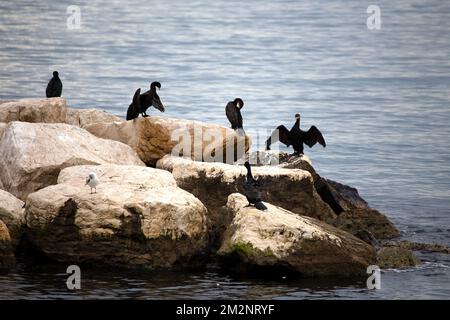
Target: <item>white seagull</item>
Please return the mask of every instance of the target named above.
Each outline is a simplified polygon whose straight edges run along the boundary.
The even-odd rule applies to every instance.
[[[99,181],[96,174],[93,172],[91,172],[86,179],[86,185],[89,185],[91,189],[91,194],[93,193],[92,190],[93,188],[95,191],[96,194],[96,187],[99,183]]]

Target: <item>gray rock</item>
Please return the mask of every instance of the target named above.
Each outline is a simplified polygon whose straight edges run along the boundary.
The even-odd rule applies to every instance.
[[[415,266],[420,265],[420,261],[411,250],[406,249],[398,247],[385,247],[380,249],[377,253],[377,265],[381,268],[392,268],[411,267]]]
[[[61,123],[65,122],[66,114],[66,102],[64,98],[51,98],[47,99],[23,99],[6,102],[0,104],[0,122],[8,123],[14,121],[19,121],[37,123]]]
[[[139,166],[102,165],[98,166],[75,166],[62,170],[59,176],[57,185],[47,187],[29,195],[26,206],[27,238],[49,257],[58,261],[70,263],[87,263],[100,266],[108,265],[130,267],[157,268],[165,268],[188,265],[196,263],[196,257],[207,251],[206,208],[195,196],[177,187],[171,174],[166,171]],[[85,178],[91,170],[99,176],[100,183],[97,187],[97,193],[91,194],[89,187],[85,185]]]
[[[348,233],[309,217],[302,216],[265,202],[269,210],[261,211],[251,207],[246,207],[246,198],[240,194],[231,194],[228,199],[226,209],[232,217],[232,221],[226,231],[222,245],[218,253],[225,258],[238,258],[240,262],[251,266],[266,267],[283,267],[297,272],[305,276],[352,276],[365,274],[367,267],[376,261],[375,251],[372,247]]]

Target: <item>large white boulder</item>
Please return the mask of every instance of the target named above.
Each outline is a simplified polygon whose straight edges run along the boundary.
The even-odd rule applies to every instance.
[[[65,123],[72,125],[78,126],[82,128],[95,123],[107,123],[116,121],[117,122],[125,121],[124,119],[102,110],[92,108],[88,109],[83,109],[67,108],[67,113]]]
[[[103,265],[139,266],[148,268],[159,267],[172,267],[194,262],[196,257],[206,252],[208,242],[206,228],[206,208],[195,196],[177,187],[171,174],[165,171],[152,168],[137,166],[101,165],[99,166],[77,166],[64,169],[60,174],[57,185],[50,186],[29,195],[26,206],[27,235],[32,242],[49,257],[59,261]],[[96,173],[100,181],[96,193],[91,194],[90,189],[84,182],[85,176],[92,171]]]
[[[64,98],[49,98],[47,99],[23,99],[6,102],[0,104],[0,122],[4,122],[7,123],[13,121],[19,121],[37,123],[61,123],[65,122],[66,116],[66,102]]]
[[[374,249],[366,243],[346,232],[312,218],[298,215],[269,203],[265,203],[269,210],[261,211],[247,205],[246,198],[240,194],[231,194],[228,199],[226,209],[232,217],[232,221],[226,231],[219,254],[234,263],[238,262],[253,267],[276,267],[297,272],[305,276],[352,276],[365,274],[368,266],[376,263],[376,254]]]
[[[216,161],[231,163],[243,157],[250,147],[251,141],[249,137],[243,134],[222,126],[195,121],[157,116],[151,116],[144,118],[138,118],[130,121],[112,122],[103,122],[86,125],[85,129],[98,137],[120,141],[132,147],[147,165],[154,165],[157,160],[168,154],[184,156],[192,159],[211,162]]]
[[[116,141],[100,139],[80,128],[65,124],[55,124],[16,122],[10,122],[6,128],[0,140],[0,179],[4,189],[20,199],[25,200],[28,194],[42,188],[55,183],[59,172],[66,167],[83,164],[115,164],[144,165],[133,150],[128,146]]]

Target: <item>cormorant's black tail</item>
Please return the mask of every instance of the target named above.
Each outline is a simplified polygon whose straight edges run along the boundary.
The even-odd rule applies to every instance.
[[[261,202],[256,202],[255,204],[255,208],[259,210],[263,210],[261,211],[267,210],[267,207],[262,203],[264,202],[259,201]]]
[[[130,104],[128,109],[127,112],[126,120],[131,120],[136,118],[139,117],[140,109],[141,108],[140,101],[140,94],[141,90],[142,89],[138,88],[135,93],[133,97],[132,103]]]
[[[135,116],[133,108],[134,106],[131,104],[128,109],[127,112],[126,120],[131,120],[135,118],[137,117]]]

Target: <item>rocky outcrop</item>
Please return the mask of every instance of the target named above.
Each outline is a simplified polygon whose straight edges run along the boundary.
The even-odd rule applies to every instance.
[[[157,162],[157,167],[172,172],[178,186],[190,192],[200,199],[208,209],[209,225],[213,238],[220,237],[228,222],[227,217],[222,211],[222,207],[226,204],[229,195],[236,192],[243,192],[241,185],[243,184],[245,178],[246,170],[244,166],[215,163],[199,162],[172,156],[166,156]],[[285,169],[274,166],[266,166],[262,167],[252,167],[253,175],[259,179],[263,185],[262,197],[264,201],[270,202],[298,214],[314,217],[326,221],[330,220],[334,221],[335,216],[331,209],[322,201],[315,191],[311,175],[307,171],[295,169]]]
[[[411,250],[406,249],[398,247],[385,247],[378,250],[377,255],[377,265],[381,268],[392,268],[411,267],[419,265],[420,261]]]
[[[313,178],[315,191],[320,197],[333,211],[337,217],[334,221],[328,220],[328,222],[339,228],[347,231],[357,236],[371,234],[377,239],[391,239],[400,236],[400,232],[386,216],[373,208],[370,208],[366,201],[360,197],[357,189],[322,177],[315,171],[310,160],[307,156],[289,156],[284,153],[278,153],[275,151],[266,151],[258,156],[262,159],[273,157],[281,160],[279,167],[283,168],[300,169],[308,171]]]
[[[15,259],[13,251],[13,247],[11,241],[11,240],[8,229],[1,219],[0,222],[0,269],[12,267],[15,263]]]
[[[24,221],[24,202],[18,199],[11,194],[5,191],[0,190],[0,218],[6,225],[9,231],[12,241],[13,246],[16,247],[21,237],[23,231]]]
[[[450,248],[447,246],[442,244],[430,243],[425,243],[415,242],[404,240],[398,241],[393,240],[389,241],[385,241],[382,246],[389,247],[396,247],[403,248],[409,250],[429,252],[448,254],[450,254]]]
[[[317,220],[299,215],[267,203],[268,210],[261,211],[251,207],[246,207],[247,202],[244,196],[240,194],[231,194],[228,199],[226,209],[233,218],[231,223],[226,231],[222,245],[218,253],[223,257],[254,267],[279,267],[294,271],[306,276],[352,276],[365,274],[367,267],[376,261],[375,251],[372,247],[348,233]]]
[[[4,131],[7,125],[7,123],[0,122],[0,138],[1,138]]]
[[[370,234],[373,238],[369,243],[374,243],[378,239],[388,239],[398,237],[400,234],[398,230],[386,216],[371,208],[367,204],[359,195],[356,189],[320,177],[315,171],[308,157],[288,157],[286,161],[277,166],[253,166],[255,176],[265,176],[261,179],[267,187],[262,199],[298,214],[312,217],[326,222],[357,236]],[[243,192],[238,187],[243,180],[246,171],[243,166],[231,165],[216,163],[203,163],[177,157],[167,156],[157,162],[157,167],[172,172],[180,187],[196,195],[208,208],[211,220],[212,229],[217,228],[216,236],[222,232],[227,222],[226,217],[221,211],[221,207],[226,203],[228,195],[234,192]],[[265,163],[264,159],[277,159],[271,151],[257,154],[261,165]],[[256,158],[256,155],[252,152],[249,159]],[[367,242],[367,237],[361,238]],[[301,172],[300,176],[296,175]]]
[[[127,145],[114,141],[97,138],[81,128],[65,124],[47,124],[41,123],[37,124],[21,122],[10,122],[6,128],[0,140],[0,179],[3,185],[4,189],[20,199],[24,200],[29,193],[55,183],[60,170],[69,166],[84,164],[119,164],[144,165],[139,159],[134,151]]]
[[[6,123],[14,121],[19,121],[37,123],[61,123],[65,122],[66,116],[66,102],[64,98],[50,98],[48,99],[23,99],[7,102],[0,104],[0,122],[4,122]]]
[[[29,195],[26,206],[27,235],[31,242],[49,257],[58,261],[99,265],[137,266],[149,268],[158,267],[171,267],[197,262],[196,258],[206,250],[207,243],[206,222],[206,209],[200,201],[191,194],[177,187],[176,183],[171,174],[162,170],[137,166],[102,165],[98,166],[75,166],[62,170],[59,176],[57,185],[47,187]],[[89,187],[85,186],[84,179],[90,171],[95,171],[101,183],[97,186],[97,193],[91,194]]]
[[[99,137],[119,141],[132,147],[146,164],[153,166],[157,160],[168,154],[186,157],[197,160],[213,162],[225,162],[230,163],[242,157],[249,148],[251,143],[250,138],[231,129],[216,125],[194,121],[154,116],[143,118],[138,118],[130,121],[102,123],[96,123],[85,126],[86,130]]]
[[[124,121],[124,119],[102,110],[96,109],[81,109],[67,108],[67,113],[65,123],[83,128],[89,125],[96,123],[100,123],[119,122]]]
[[[339,183],[329,179],[324,179],[325,182],[339,194],[343,201],[342,205],[343,205],[345,209],[358,208],[364,209],[369,208],[368,203],[360,196],[358,191],[356,188]]]
[[[340,214],[337,218],[333,225],[341,229],[345,230],[354,234],[358,233],[362,230],[367,230],[377,239],[391,239],[400,236],[400,232],[387,217],[378,211],[370,208],[352,208]]]

